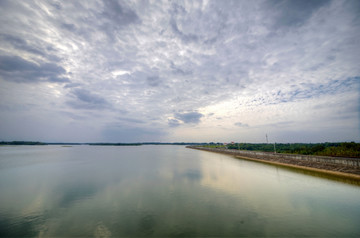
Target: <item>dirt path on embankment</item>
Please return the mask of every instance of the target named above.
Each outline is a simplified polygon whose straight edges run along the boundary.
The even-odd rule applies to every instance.
[[[262,152],[241,151],[220,149],[216,148],[208,148],[193,146],[187,146],[189,148],[219,153],[233,155],[238,158],[270,164],[287,167],[307,170],[331,175],[346,178],[352,179],[360,181],[360,168],[355,166],[349,166],[341,164],[319,162],[313,161],[309,161],[298,159],[294,159],[295,155],[278,154]],[[258,156],[260,152],[262,155]]]

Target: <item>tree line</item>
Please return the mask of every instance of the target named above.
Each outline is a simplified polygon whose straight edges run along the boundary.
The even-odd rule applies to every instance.
[[[257,144],[249,143],[234,143],[225,145],[213,144],[205,145],[208,147],[226,147],[230,149],[271,152],[282,153],[298,154],[309,155],[331,156],[342,157],[353,157],[360,158],[360,143],[350,142],[331,143],[327,142],[328,143],[278,143],[274,144],[262,143]]]
[[[26,141],[2,141],[1,140],[0,145],[45,145],[47,144],[42,142]]]

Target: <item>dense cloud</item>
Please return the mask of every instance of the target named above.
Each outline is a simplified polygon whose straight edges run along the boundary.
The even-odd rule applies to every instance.
[[[72,107],[76,109],[102,109],[106,108],[110,105],[109,104],[104,98],[100,96],[90,92],[85,89],[77,88],[78,89],[74,89],[71,93],[71,97],[74,99],[68,101],[67,104]]]
[[[266,3],[271,10],[275,12],[274,23],[274,27],[277,29],[284,27],[298,27],[304,25],[314,13],[322,7],[330,3],[332,1],[326,0],[309,1],[293,0],[283,0],[279,1],[269,1]]]
[[[192,123],[196,124],[200,122],[201,117],[203,117],[204,116],[200,113],[196,112],[189,112],[185,113],[176,113],[175,115],[176,119],[183,121],[185,123]]]
[[[250,127],[248,126],[250,125],[239,122],[234,123],[235,126],[242,127]]]
[[[61,83],[65,82],[69,82],[69,78],[65,76],[66,72],[64,68],[55,64],[51,63],[43,63],[39,65],[35,63],[26,60],[17,56],[8,56],[0,55],[0,75],[2,79],[17,82],[23,82],[28,83],[42,81],[57,82]]]
[[[3,123],[0,127],[0,140],[24,139],[39,140],[96,141],[121,141],[126,142],[147,140],[158,141],[263,141],[267,132],[274,141],[297,142],[359,140],[359,115],[360,49],[357,42],[360,37],[359,1],[332,1],[328,0],[312,1],[156,1],[152,3],[140,1],[0,1],[0,119]],[[26,118],[28,127],[35,128],[39,126],[52,133],[40,133],[41,130],[25,130],[19,118]],[[24,137],[16,130],[23,127]]]

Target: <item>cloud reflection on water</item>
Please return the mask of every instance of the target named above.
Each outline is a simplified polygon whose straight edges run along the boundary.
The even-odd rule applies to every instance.
[[[28,162],[32,155],[32,148],[28,149],[28,157],[22,159],[26,166],[13,167],[0,173],[0,189],[6,193],[0,193],[1,234],[23,236],[24,234],[44,236],[94,236],[98,237],[123,236],[256,236],[289,234],[302,234],[325,235],[323,227],[332,235],[341,234],[350,230],[355,233],[360,233],[354,221],[360,217],[360,211],[348,209],[356,207],[359,201],[359,192],[358,188],[300,174],[278,168],[237,159],[224,155],[186,149],[179,146],[104,147],[88,147],[77,146],[56,151],[63,156],[52,157],[54,163],[35,163],[29,167]],[[326,227],[330,221],[333,227]],[[318,224],[320,228],[314,228],[314,224]]]

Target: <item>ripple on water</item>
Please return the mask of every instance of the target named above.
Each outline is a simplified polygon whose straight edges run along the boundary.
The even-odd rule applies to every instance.
[[[110,230],[101,222],[99,222],[96,227],[94,233],[94,237],[99,238],[106,238],[111,237],[112,234]]]
[[[140,233],[144,235],[151,235],[154,233],[156,224],[156,220],[154,216],[154,215],[146,213],[142,215],[139,221],[138,226]]]

